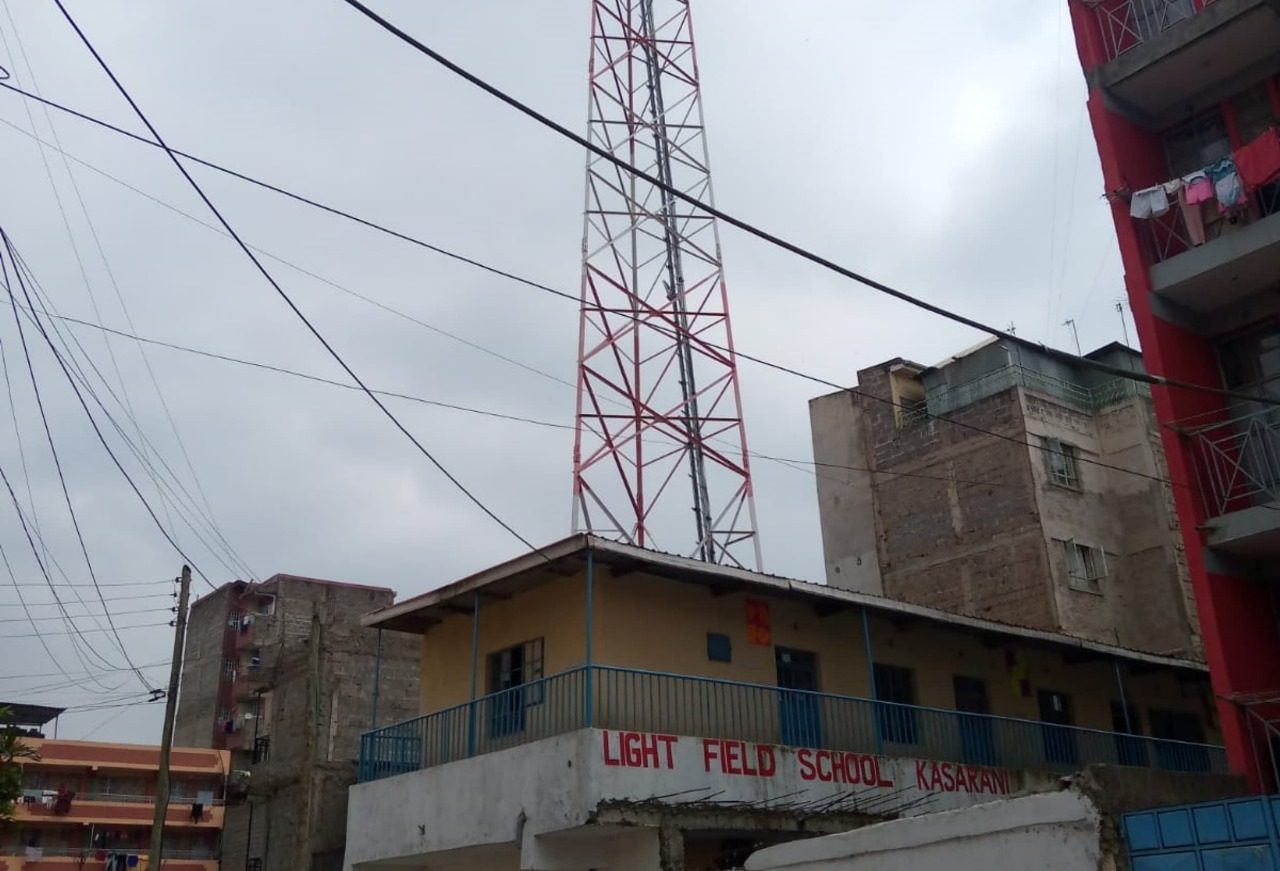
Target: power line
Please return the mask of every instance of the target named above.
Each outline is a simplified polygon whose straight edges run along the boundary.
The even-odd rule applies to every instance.
[[[89,576],[103,609],[104,615],[122,655],[127,663],[132,666],[133,662],[123,642],[115,628],[115,623],[102,590],[98,585],[97,577],[68,487],[58,452],[53,438],[20,316],[17,309],[16,297],[9,293],[13,313],[43,428],[69,515]],[[0,274],[8,288],[7,261],[0,259]],[[134,673],[149,691],[153,688],[140,671],[134,666]]]
[[[179,544],[160,522],[154,511],[107,441],[61,355],[41,322],[36,318],[36,325],[60,366],[88,419],[98,439],[118,470],[125,479],[158,529],[178,554],[195,569],[210,587],[216,589],[214,585],[185,553]],[[35,308],[20,269],[15,266],[14,273],[16,281],[23,293],[28,309],[34,312]],[[0,227],[0,238],[10,259],[17,263],[12,243],[5,231]],[[13,297],[12,288],[6,287],[7,292]]]
[[[129,611],[118,611],[115,616],[125,616],[165,612],[172,612],[172,608],[161,608],[141,609]],[[48,617],[32,617],[28,620],[24,618],[0,618],[0,623],[62,620],[61,615]],[[92,615],[70,615],[70,620],[83,619]],[[130,670],[137,674],[139,668],[130,664]],[[102,630],[115,632],[114,624],[110,630]]]
[[[580,297],[540,282],[518,275],[446,249],[378,223],[192,154],[165,146],[167,150],[206,167],[409,243],[576,304],[580,304]],[[46,104],[58,110],[151,147],[160,148],[158,143],[88,114],[1,81],[0,87]],[[870,394],[748,354],[735,347],[733,353],[754,363],[834,389],[845,391],[899,408],[903,406],[888,399]],[[939,415],[925,413],[928,418],[1007,440],[1041,451],[1050,450],[1044,446],[1014,439]],[[1035,350],[1070,359],[1076,365],[1093,368],[1104,364],[1051,349],[1009,336],[1010,340]],[[1166,479],[1079,456],[1080,462],[1125,473],[1175,486],[1180,486]],[[1120,369],[1115,372],[1118,377],[1141,381],[1146,379],[1143,373]],[[648,322],[647,327],[661,332],[664,328]],[[710,347],[727,352],[726,348],[708,342]]]
[[[531,550],[539,549],[489,508],[441,463],[364,383],[352,368],[312,323],[265,267],[213,203],[168,145],[74,20],[61,0],[55,0],[56,5],[89,51],[182,175],[258,270],[297,317],[378,408],[433,466],[488,517]]]
[[[153,466],[147,453],[138,446],[114,417],[94,388],[90,378],[75,357],[76,348],[113,400],[120,402],[110,384],[74,333],[68,332],[65,338],[55,321],[50,321],[52,332],[62,344],[66,354],[66,359],[81,384],[121,439],[134,455],[164,500],[166,487],[170,490],[171,501],[180,518],[204,546],[208,548],[218,562],[232,574],[246,573],[253,578],[253,572],[217,528],[212,519],[202,514],[199,506],[160,452],[151,444],[144,431],[139,430],[143,442],[150,446],[161,466],[177,486],[176,491],[164,481],[164,476]],[[11,253],[44,306],[42,312],[52,318],[60,317],[51,298],[42,291],[38,280],[19,252],[15,250]],[[210,543],[197,527],[197,523],[185,515],[179,491],[190,503],[189,512],[207,526],[217,547]],[[35,310],[19,304],[20,308],[37,328],[43,330],[35,315]],[[218,551],[220,547],[231,561],[224,560]]]
[[[173,583],[171,578],[161,581],[112,582],[100,582],[98,586],[107,588],[114,587],[155,586]],[[79,584],[71,583],[59,584],[55,583],[51,584],[43,584],[32,582],[14,584],[20,587],[49,587],[49,586],[61,588],[67,587],[71,588],[84,587],[88,584]]]
[[[74,632],[38,632],[34,634],[18,634],[6,635],[5,639],[40,638],[51,636],[68,635],[73,634],[103,632],[111,631],[107,629],[90,628],[88,629],[78,629]],[[120,631],[126,631],[134,629],[150,628],[173,625],[171,621],[128,625],[118,627]]]
[[[920,309],[1062,362],[1153,385],[1172,387],[1234,399],[1280,406],[1280,398],[1260,398],[1252,395],[1129,370],[1032,342],[870,278],[721,210],[647,173],[569,129],[465,69],[415,38],[372,10],[359,0],[342,0],[384,29],[453,73],[540,124],[619,168],[712,217],[803,259]]]
[[[252,246],[255,251],[303,274],[390,313],[537,375],[571,388],[576,386],[571,382],[435,326],[256,246]],[[360,390],[357,386],[277,366],[197,349],[170,342],[153,339],[72,317],[44,312],[48,316],[139,342],[292,376],[346,389]],[[510,273],[496,269],[362,219],[228,170],[223,170],[238,177],[301,201],[356,221],[519,282],[554,294],[576,303],[578,299],[569,294]],[[974,481],[919,473],[872,469],[847,465],[819,463],[802,459],[773,457],[756,451],[747,451],[750,456],[794,468],[796,464],[969,484],[981,486],[1001,486],[999,482]],[[220,235],[229,236],[226,232],[66,151],[61,146],[43,143],[59,150],[63,156],[160,206]],[[377,394],[445,408],[552,428],[572,430],[574,426],[457,405],[396,392],[374,390]],[[0,118],[0,123],[24,135],[42,142],[38,137]],[[806,468],[795,470],[815,474]]]
[[[173,598],[171,593],[147,593],[146,594],[119,596],[113,595],[111,599],[112,603],[117,603],[123,601],[131,601],[152,600],[164,598]],[[48,602],[31,603],[32,607],[53,607],[56,603]],[[89,603],[81,601],[68,605],[82,607],[87,609],[94,606]],[[12,606],[13,603],[5,602],[0,602],[0,608]],[[71,615],[76,618],[83,617],[89,615]]]

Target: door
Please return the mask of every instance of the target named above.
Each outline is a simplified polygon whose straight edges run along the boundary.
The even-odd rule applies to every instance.
[[[956,711],[962,712],[957,716],[963,761],[970,764],[992,766],[997,764],[993,727],[993,721],[989,719],[990,711],[989,697],[985,681],[979,679],[957,675],[952,678]]]
[[[1118,764],[1128,766],[1148,766],[1147,749],[1145,741],[1141,738],[1142,728],[1136,708],[1113,701],[1111,705],[1111,717]]]
[[[1057,765],[1073,766],[1077,763],[1078,755],[1075,731],[1069,727],[1073,726],[1070,699],[1066,694],[1048,690],[1040,690],[1038,694],[1039,711],[1040,715],[1043,751],[1046,762]]]
[[[1152,738],[1163,739],[1156,743],[1156,762],[1159,767],[1166,770],[1192,772],[1209,770],[1208,752],[1204,746],[1205,736],[1203,723],[1197,714],[1151,709],[1149,713]]]
[[[490,675],[489,686],[489,729],[491,738],[499,738],[523,732],[525,727],[525,702],[523,688],[525,677],[524,645],[518,645],[490,655],[489,660]]]
[[[818,689],[818,681],[816,657],[814,653],[778,647],[775,654],[780,707],[781,743],[785,745],[804,747],[821,747],[821,713],[820,700],[816,693]]]

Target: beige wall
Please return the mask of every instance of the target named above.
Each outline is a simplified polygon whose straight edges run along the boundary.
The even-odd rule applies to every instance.
[[[616,576],[604,568],[595,575],[594,664],[774,686],[776,682],[775,647],[788,647],[816,653],[821,692],[866,698],[870,691],[860,611],[846,610],[821,616],[810,602],[736,592],[716,595],[706,587],[635,573]],[[918,705],[948,709],[954,708],[953,676],[962,675],[986,681],[992,714],[1038,720],[1037,691],[1046,688],[1071,696],[1075,725],[1111,731],[1110,702],[1119,700],[1114,663],[1109,660],[1072,661],[1056,648],[998,643],[971,632],[916,619],[870,615],[874,661],[913,669]],[[581,665],[585,660],[585,578],[582,574],[550,582],[511,599],[481,604],[478,689],[482,696],[486,689],[485,665],[488,654],[535,638],[544,638],[547,676]],[[423,639],[422,712],[427,713],[467,701],[470,692],[471,616],[460,614],[431,629]],[[1125,677],[1128,701],[1139,708],[1144,734],[1148,708],[1204,713],[1203,687],[1186,694],[1171,670],[1147,670]],[[747,643],[746,599],[768,601],[773,646]],[[707,633],[723,633],[732,640],[732,663],[709,662],[706,646]],[[1030,697],[1020,694],[1006,656],[1016,648],[1024,657],[1031,686]],[[629,692],[643,695],[649,687],[631,683]],[[618,713],[601,698],[600,710],[606,714]],[[1206,729],[1209,740],[1218,740],[1215,729]],[[688,685],[689,694],[706,685]]]

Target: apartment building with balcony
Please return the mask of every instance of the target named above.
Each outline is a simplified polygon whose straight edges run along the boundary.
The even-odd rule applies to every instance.
[[[160,750],[158,746],[90,742],[29,737],[23,740],[40,754],[39,760],[21,759],[23,796],[16,807],[13,823],[0,829],[0,868],[4,871],[68,871],[106,867],[107,859],[117,857],[134,857],[134,866],[145,865],[153,822]],[[170,801],[166,815],[162,867],[165,871],[218,871],[229,755],[226,751],[175,746],[171,754]]]
[[[252,871],[327,871],[341,866],[348,786],[355,781],[360,734],[378,723],[402,719],[417,711],[417,639],[361,627],[359,616],[394,601],[393,590],[277,573],[259,584],[239,581],[225,585],[192,604],[175,727],[176,740],[190,745],[223,748],[231,754],[231,779],[222,853],[224,867]]]
[[[857,386],[811,400],[810,412],[827,584],[943,609],[1179,657],[1203,658],[1194,600],[1150,392],[1140,383],[1064,364],[1030,348],[990,340],[929,367],[898,358],[858,372]],[[1115,342],[1086,356],[1123,369],[1142,370],[1140,354]]]
[[[1017,794],[1060,788],[1061,778],[1095,763],[1140,780],[1135,794],[1180,796],[1243,788],[1243,780],[1223,777],[1224,757],[1204,663],[940,610],[844,589],[699,562],[578,534],[368,615],[365,625],[420,635],[420,716],[363,735],[359,783],[350,790],[346,869],[428,867],[439,871],[584,868],[663,871],[736,867],[758,845],[856,827],[869,821],[961,807]]]
[[[1068,0],[1089,94],[1088,104],[1126,276],[1127,291],[1149,370],[1156,374],[1234,391],[1235,399],[1164,387],[1153,391],[1198,610],[1228,750],[1234,769],[1247,774],[1258,788],[1280,789],[1276,760],[1280,698],[1280,586],[1280,282],[1280,184],[1276,127],[1280,126],[1280,5],[1268,0]]]

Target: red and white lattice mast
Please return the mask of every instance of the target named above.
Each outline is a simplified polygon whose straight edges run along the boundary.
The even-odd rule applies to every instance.
[[[573,493],[575,530],[585,529],[641,546],[679,552],[714,563],[760,568],[760,549],[718,229],[714,219],[653,184],[588,153]],[[689,0],[592,0],[592,46],[590,62],[589,139],[601,148],[672,187],[710,205],[712,190]]]

